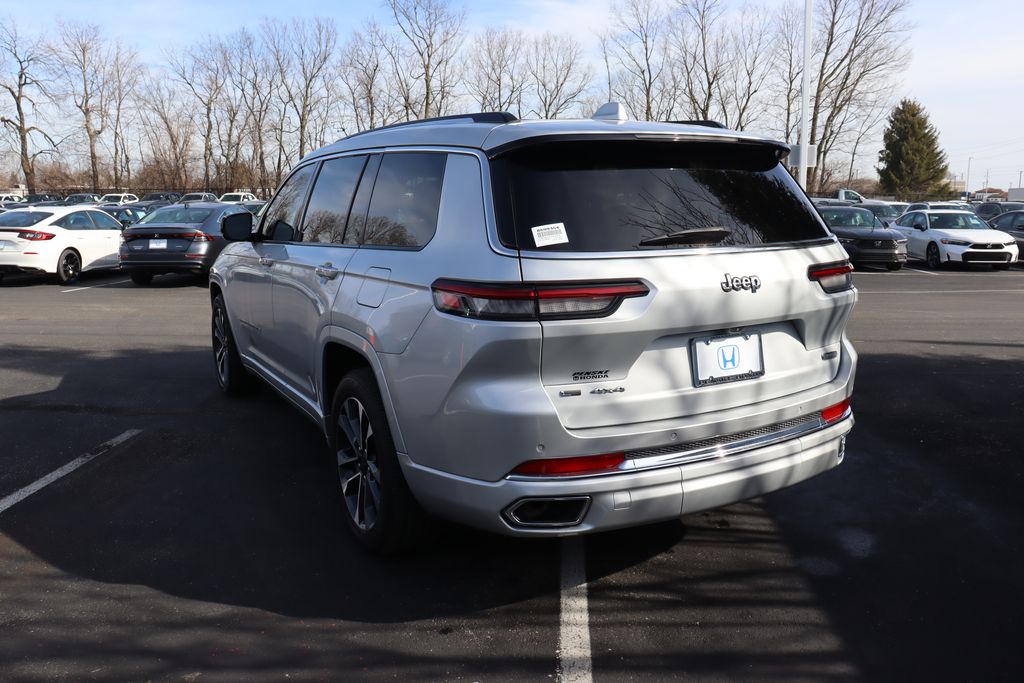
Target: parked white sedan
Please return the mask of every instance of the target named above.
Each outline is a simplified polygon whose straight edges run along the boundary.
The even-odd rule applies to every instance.
[[[122,226],[118,221],[103,211],[89,207],[73,206],[61,207],[47,207],[12,210],[0,214],[0,277],[9,272],[36,272],[56,274],[60,282],[65,284],[75,281],[83,271],[119,267],[118,255]]]
[[[139,201],[138,197],[133,194],[105,194],[100,200],[102,204],[111,204],[120,205],[128,203],[133,203]]]
[[[228,193],[221,196],[218,201],[222,203],[242,204],[248,202],[254,202],[259,201],[254,194],[246,192],[239,192],[237,193]]]
[[[1008,269],[1018,258],[1018,248],[1013,236],[992,228],[971,211],[957,210],[920,210],[906,212],[890,227],[899,231],[908,238],[908,257],[925,260],[929,268],[938,268],[944,264],[953,262],[989,264],[998,269]]]

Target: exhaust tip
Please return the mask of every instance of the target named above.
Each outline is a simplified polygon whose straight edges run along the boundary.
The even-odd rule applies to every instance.
[[[580,524],[585,516],[591,501],[590,496],[573,496],[569,497],[541,497],[520,499],[508,507],[502,514],[511,526],[519,528],[547,528],[570,527]]]

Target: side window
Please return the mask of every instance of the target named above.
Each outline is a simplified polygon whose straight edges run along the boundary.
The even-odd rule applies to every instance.
[[[344,243],[345,231],[354,195],[366,162],[367,156],[349,156],[325,161],[316,179],[304,217],[301,235],[302,241],[339,244]]]
[[[912,225],[913,214],[905,214],[900,216],[896,222],[898,226],[909,227]]]
[[[95,225],[89,217],[87,212],[78,211],[67,215],[55,222],[56,225],[71,230],[91,230],[95,229]]]
[[[1011,225],[1007,226],[1013,229],[1020,229],[1024,228],[1024,212],[1012,214],[1014,217]]]
[[[1003,215],[993,220],[993,224],[995,228],[1002,229],[1010,228],[1010,224],[1013,219],[1013,216]]]
[[[928,226],[927,220],[924,213],[915,213],[914,216],[912,226],[916,228],[927,228]]]
[[[108,214],[101,212],[88,212],[88,214],[92,219],[95,224],[97,229],[104,230],[121,230],[122,226],[118,221]]]
[[[289,177],[278,191],[264,216],[260,232],[264,239],[274,241],[293,241],[300,238],[297,227],[307,189],[313,176],[316,164],[309,164],[297,170]]]
[[[407,248],[423,247],[433,236],[436,229],[444,171],[448,155],[440,153],[409,153],[384,154],[376,179],[368,212],[363,243],[367,245]]]

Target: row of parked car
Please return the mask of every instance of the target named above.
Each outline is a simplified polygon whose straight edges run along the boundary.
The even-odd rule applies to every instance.
[[[820,215],[839,240],[854,263],[883,265],[890,270],[899,270],[909,258],[923,260],[929,268],[936,269],[951,263],[981,264],[1004,270],[1017,261],[1024,246],[1024,203],[1010,202],[988,202],[976,205],[959,202],[931,202],[907,203],[865,200],[857,201],[821,198],[813,200]]]
[[[9,272],[52,273],[63,284],[73,283],[85,271],[115,268],[128,272],[135,284],[148,284],[156,274],[179,272],[193,273],[204,278],[217,255],[226,243],[220,230],[224,217],[237,213],[257,212],[262,205],[220,201],[216,198],[193,201],[185,197],[172,203],[165,199],[153,200],[142,208],[131,204],[113,206],[82,203],[67,205],[53,203],[12,208],[0,213],[0,280]]]
[[[101,195],[94,193],[78,193],[62,198],[58,195],[50,193],[31,194],[26,197],[10,194],[0,194],[0,212],[31,207],[76,206],[95,206],[115,217],[119,222],[131,224],[140,220],[147,214],[160,207],[178,203],[205,202],[239,204],[255,212],[265,203],[249,192],[226,193],[218,197],[214,194],[206,192],[182,193],[167,191],[158,191],[145,194],[142,198],[130,193],[114,193]]]

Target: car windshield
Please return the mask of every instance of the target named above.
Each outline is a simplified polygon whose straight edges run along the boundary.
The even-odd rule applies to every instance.
[[[138,224],[151,223],[168,223],[191,224],[201,224],[209,217],[213,210],[204,208],[195,208],[179,206],[172,206],[159,209],[140,220]]]
[[[827,225],[831,227],[873,227],[877,223],[874,214],[869,210],[857,208],[823,208],[820,212]]]
[[[677,249],[701,245],[730,246],[759,245],[826,238],[826,234],[814,208],[779,161],[776,148],[764,145],[692,142],[660,143],[627,141],[589,142],[567,141],[542,144],[508,152],[492,161],[493,184],[500,239],[511,248],[572,252],[628,251],[655,248]]]
[[[52,213],[36,211],[8,211],[0,214],[0,227],[10,227],[19,228],[32,226],[53,215]]]
[[[241,199],[241,194],[227,194],[223,196],[223,200],[228,201],[237,201]]]
[[[111,195],[104,195],[101,199],[101,201],[119,201],[123,195],[109,194]]]
[[[1020,210],[1024,209],[1024,203],[1004,202],[1002,205],[1002,211],[1005,212]]]
[[[143,201],[154,201],[163,200],[165,197],[165,195],[158,193],[149,193],[143,196]]]
[[[884,218],[894,218],[899,216],[900,214],[896,209],[891,206],[882,204],[871,204],[864,207],[870,211],[876,216]]]
[[[968,212],[961,213],[928,213],[929,217],[930,227],[934,229],[990,229],[990,226],[973,214]]]

